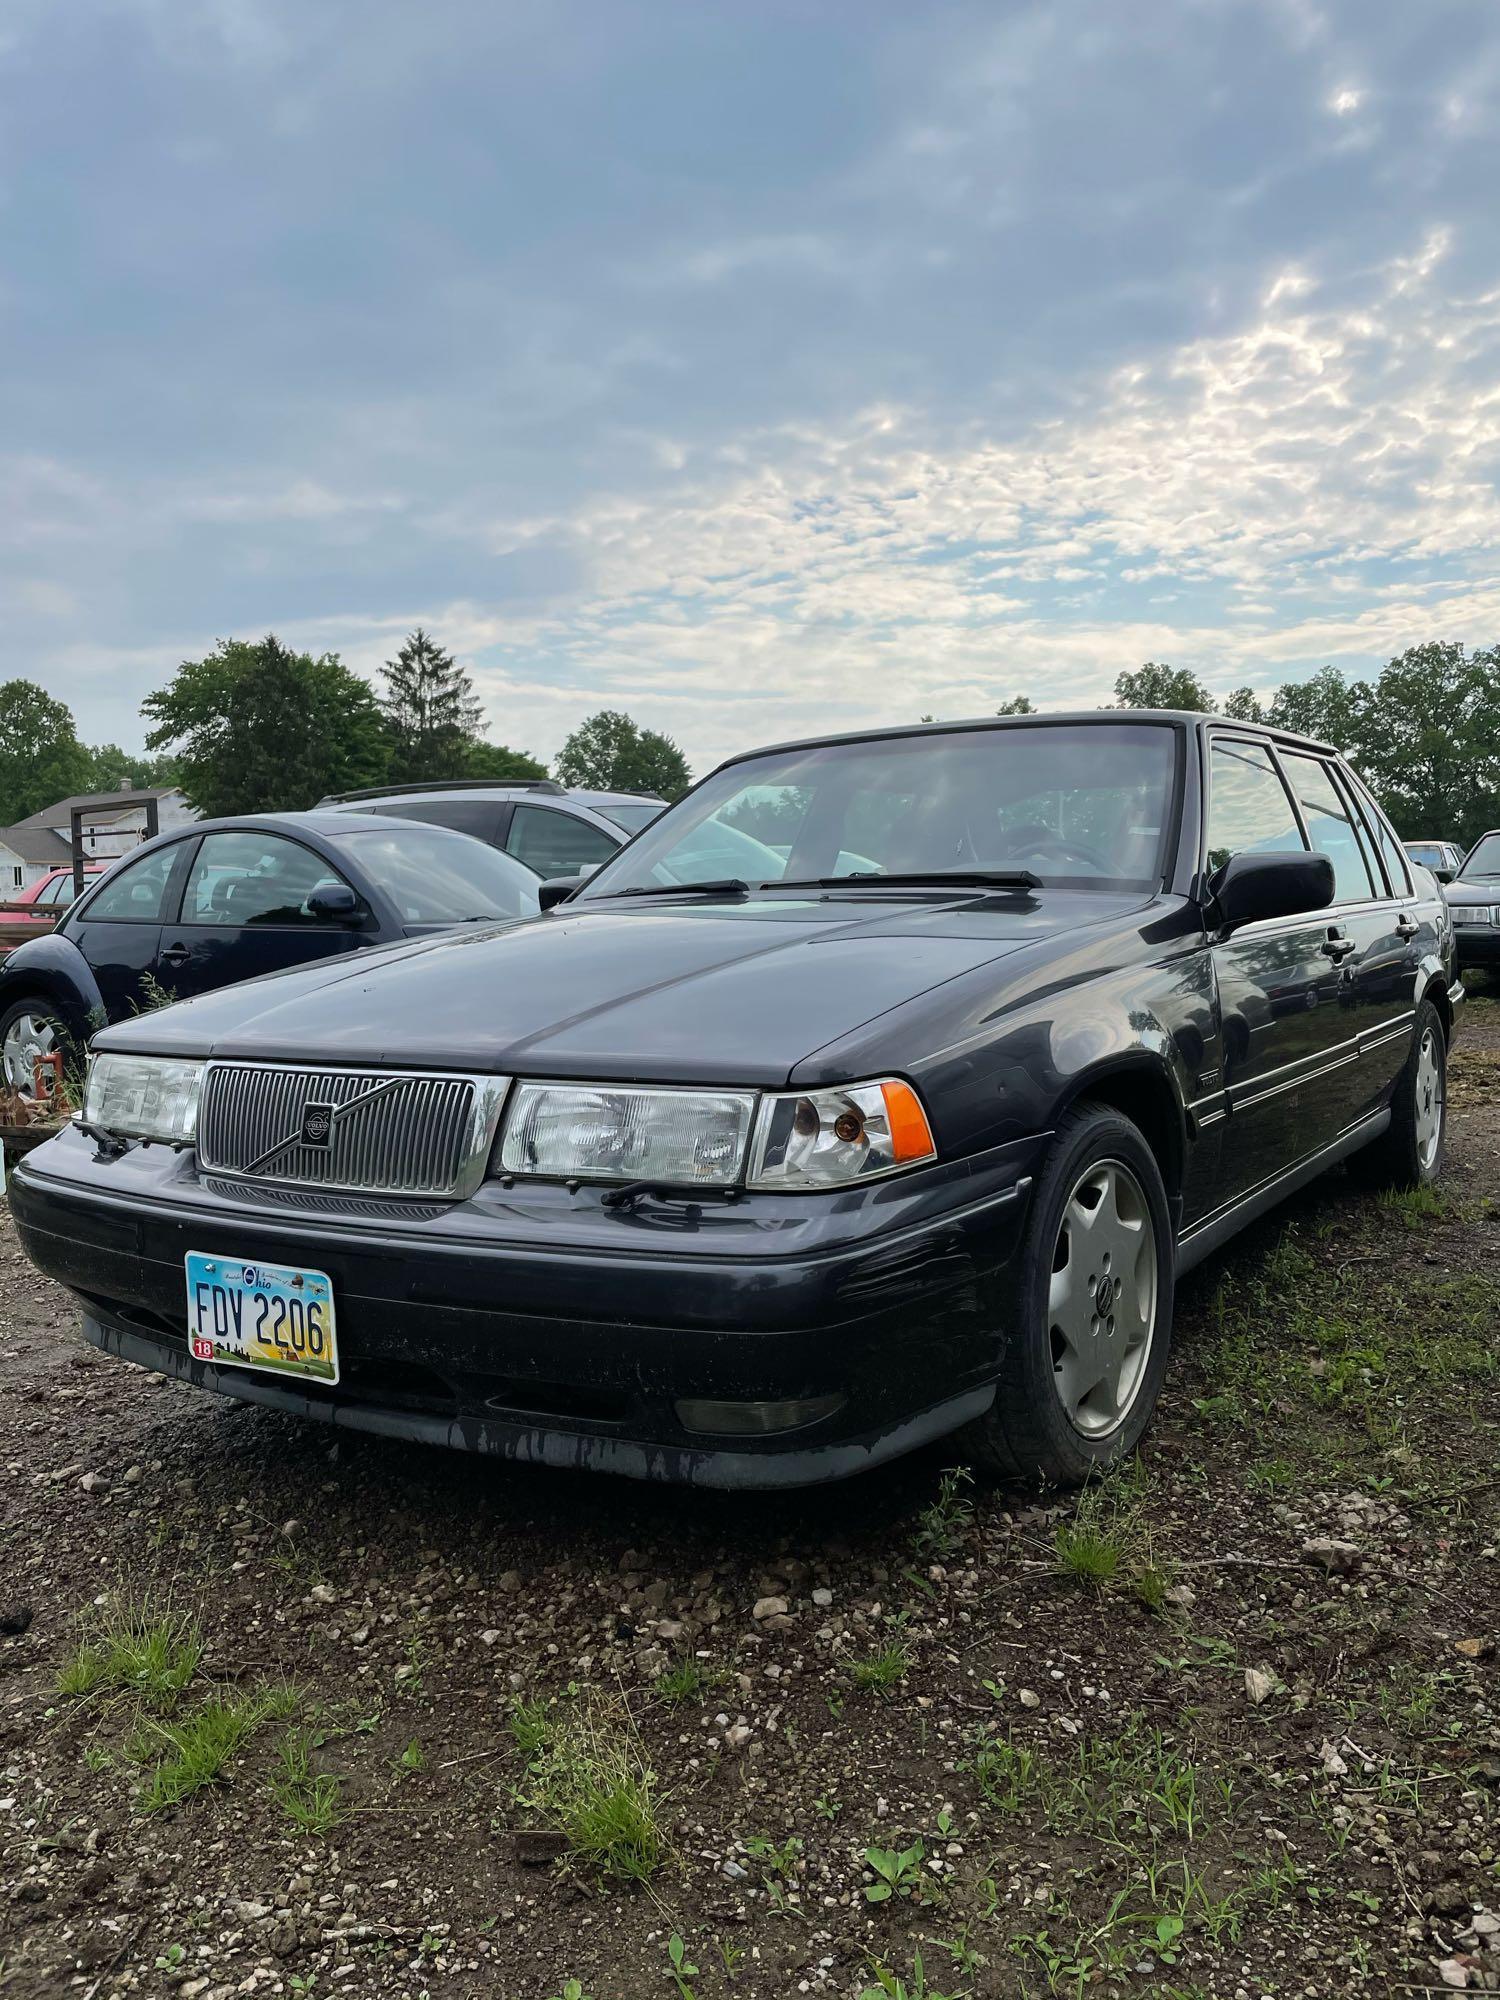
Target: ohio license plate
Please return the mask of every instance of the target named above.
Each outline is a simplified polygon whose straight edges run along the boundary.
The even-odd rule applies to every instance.
[[[221,1366],[244,1366],[331,1383],[339,1380],[332,1284],[325,1273],[189,1253],[185,1258],[189,1348],[195,1358]]]

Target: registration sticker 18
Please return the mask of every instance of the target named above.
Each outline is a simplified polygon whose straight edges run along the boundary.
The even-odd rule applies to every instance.
[[[185,1260],[189,1349],[194,1358],[220,1366],[244,1366],[333,1384],[339,1379],[332,1283],[325,1273],[188,1252]]]

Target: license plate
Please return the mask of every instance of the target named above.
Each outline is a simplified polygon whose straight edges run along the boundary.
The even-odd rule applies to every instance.
[[[221,1366],[245,1366],[334,1384],[339,1380],[332,1284],[325,1273],[188,1253],[185,1259],[189,1348],[195,1358]]]

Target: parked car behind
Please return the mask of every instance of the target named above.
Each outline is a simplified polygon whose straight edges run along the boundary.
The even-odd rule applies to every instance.
[[[465,780],[370,789],[327,796],[318,809],[390,814],[460,830],[501,849],[543,879],[581,874],[602,865],[619,847],[664,810],[665,802],[656,795],[568,788],[550,779],[500,782]]]
[[[558,1464],[724,1485],[773,1486],[840,1478],[954,1430],[982,1464],[1075,1484],[1137,1444],[1167,1368],[1175,1277],[1313,1176],[1346,1159],[1369,1178],[1418,1186],[1442,1164],[1446,1054],[1458,999],[1448,912],[1355,775],[1324,745],[1207,715],[1103,712],[873,732],[782,746],[729,761],[544,920],[208,995],[100,1035],[82,1124],[27,1156],[11,1186],[20,1238],[36,1263],[79,1295],[87,1338],[105,1350],[206,1388],[347,1426]],[[759,874],[685,879],[681,860],[722,826],[751,827]]]
[[[0,959],[16,945],[51,931],[75,898],[75,882],[72,868],[58,868],[50,871],[0,905]],[[85,862],[86,881],[105,872],[112,863],[105,861]]]
[[[1461,969],[1479,968],[1494,972],[1500,971],[1500,828],[1484,833],[1461,863],[1453,880],[1446,887],[1445,896],[1455,931],[1458,963]]]
[[[516,919],[537,913],[536,879],[515,862],[459,834],[423,824],[366,816],[313,812],[205,820],[150,842],[116,865],[65,914],[54,932],[21,945],[0,965],[0,1073],[13,1088],[31,1089],[35,1057],[69,1039],[80,1050],[97,1027],[173,999],[481,919]]]
[[[1409,859],[1430,870],[1441,881],[1451,880],[1458,871],[1463,861],[1462,850],[1452,843],[1438,840],[1418,840],[1404,842],[1405,851]]]

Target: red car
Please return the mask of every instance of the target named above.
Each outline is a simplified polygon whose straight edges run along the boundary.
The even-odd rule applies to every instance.
[[[59,868],[49,872],[0,904],[0,958],[16,945],[51,930],[74,899],[75,889],[72,868]],[[92,878],[106,872],[111,862],[101,860],[85,863],[85,877]]]

